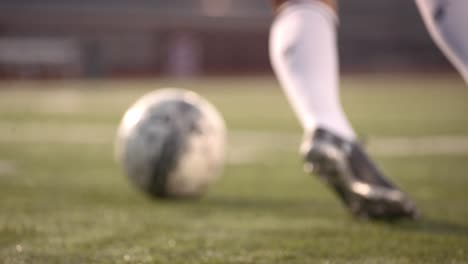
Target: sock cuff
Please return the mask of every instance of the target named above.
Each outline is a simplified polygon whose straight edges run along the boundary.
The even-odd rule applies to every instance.
[[[279,17],[287,14],[296,10],[300,10],[305,8],[309,8],[319,12],[325,17],[332,20],[335,24],[339,24],[339,19],[337,14],[331,7],[320,1],[316,0],[289,0],[284,3],[280,8],[280,10],[277,16]]]

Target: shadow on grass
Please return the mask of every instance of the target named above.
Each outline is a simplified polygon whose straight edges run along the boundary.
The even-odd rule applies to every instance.
[[[330,215],[334,215],[341,212],[341,207],[332,205],[328,202],[324,201],[319,201],[308,198],[286,197],[261,197],[241,196],[237,197],[227,196],[211,196],[200,200],[196,208],[221,212],[237,214],[241,212],[245,213],[264,214],[272,214],[281,216],[296,217],[310,217],[310,215],[320,215],[324,212],[323,216]]]
[[[398,225],[397,224],[397,228],[402,229],[407,231],[437,235],[448,235],[466,237],[468,238],[468,225],[464,225],[447,221],[447,220],[424,218],[414,222],[405,222]]]
[[[202,202],[204,205],[212,207],[218,207],[233,210],[242,210],[244,209],[249,210],[253,209],[270,211],[271,210],[277,210],[290,209],[291,207],[300,208],[308,208],[318,205],[312,201],[308,200],[294,199],[285,199],[262,197],[210,197],[202,200]]]
[[[283,217],[317,218],[325,219],[330,218],[335,220],[343,216],[343,222],[350,223],[354,223],[360,226],[365,226],[368,224],[375,224],[390,227],[391,229],[416,233],[445,236],[447,235],[468,238],[468,225],[452,222],[448,220],[423,217],[415,221],[408,220],[391,222],[370,220],[353,218],[341,204],[331,199],[312,199],[309,197],[294,197],[290,196],[280,197],[276,196],[274,197],[254,195],[245,195],[239,194],[239,196],[225,195],[213,195],[191,199],[154,199],[154,205],[159,207],[176,208],[184,210],[184,212],[202,216],[206,216],[212,213],[217,213],[239,215],[239,213],[276,215]]]
[[[312,214],[315,218],[319,215],[323,217],[345,217],[347,221],[358,223],[375,222],[370,220],[360,220],[342,212],[343,208],[338,204],[322,201],[318,201],[307,198],[302,199],[294,198],[289,199],[285,198],[251,197],[210,197],[202,200],[202,207],[218,210],[231,211],[237,212],[242,211],[250,211],[254,210],[258,213],[271,213],[296,217],[308,217]],[[468,238],[468,225],[457,223],[442,219],[424,218],[414,221],[408,220],[392,222],[377,221],[384,225],[390,225],[395,229],[417,233],[444,236],[455,236]]]

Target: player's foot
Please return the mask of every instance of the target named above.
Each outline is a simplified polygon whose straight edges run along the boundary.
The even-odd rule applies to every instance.
[[[414,202],[410,200],[408,196],[400,190],[383,175],[366,154],[359,144],[345,140],[329,131],[319,127],[314,133],[306,139],[301,147],[305,160],[305,167],[307,171],[316,173],[324,181],[331,186],[349,209],[356,216],[366,218],[390,220],[402,218],[415,218],[418,214]]]

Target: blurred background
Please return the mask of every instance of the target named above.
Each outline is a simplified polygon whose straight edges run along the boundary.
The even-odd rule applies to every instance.
[[[298,151],[303,131],[272,72],[268,56],[269,27],[274,16],[268,0],[0,0],[0,264],[30,263],[39,264],[62,263],[245,263],[467,263],[468,257],[468,91],[466,85],[435,46],[426,31],[412,0],[340,0],[339,45],[343,75],[340,93],[344,108],[360,138],[385,172],[415,199],[422,212],[421,221],[386,224],[354,220],[329,190],[313,176],[305,175]],[[114,140],[118,125],[126,109],[144,94],[161,87],[180,87],[197,92],[220,109],[228,128],[227,160],[223,175],[202,200],[171,202],[151,200],[132,186],[114,159]]]
[[[268,56],[268,33],[273,14],[268,0],[175,0],[169,1],[149,0],[0,0],[0,79],[86,78],[129,77],[194,77],[208,75],[255,74],[271,74]],[[354,1],[340,1],[340,42],[341,64],[343,72],[402,72],[443,71],[451,69],[449,65],[431,41],[412,1],[404,0],[358,0]]]

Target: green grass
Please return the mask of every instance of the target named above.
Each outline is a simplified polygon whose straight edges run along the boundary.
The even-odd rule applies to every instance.
[[[352,219],[327,189],[313,177],[302,172],[297,149],[300,139],[300,129],[276,82],[266,78],[214,79],[188,80],[25,82],[0,84],[0,263],[468,263],[468,152],[396,155],[376,153],[379,164],[415,198],[423,213],[421,220],[415,222],[405,221],[391,224]],[[194,89],[215,103],[225,117],[231,133],[230,159],[221,178],[202,199],[194,201],[159,201],[150,199],[133,188],[113,161],[113,137],[120,118],[127,107],[147,91],[166,85]],[[414,77],[354,76],[343,80],[343,103],[359,133],[372,139],[395,137],[459,136],[468,138],[468,90],[460,81],[449,76],[438,76],[428,79]],[[262,142],[263,153],[249,154],[257,141]],[[240,137],[239,131],[249,132]]]

